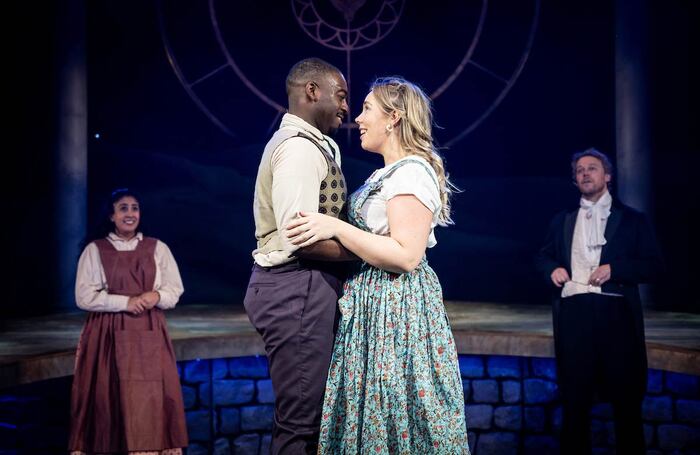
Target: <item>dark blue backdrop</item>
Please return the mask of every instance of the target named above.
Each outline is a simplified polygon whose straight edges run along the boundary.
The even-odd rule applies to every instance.
[[[240,303],[248,277],[254,245],[251,200],[258,159],[278,113],[253,94],[228,67],[196,86],[197,94],[236,135],[225,134],[194,105],[169,65],[159,29],[159,17],[185,75],[192,81],[226,63],[213,31],[207,2],[163,2],[142,2],[90,2],[88,6],[89,154],[89,216],[94,219],[101,198],[114,186],[133,186],[143,193],[143,216],[151,234],[164,240],[173,249],[185,282],[184,303]],[[529,58],[507,96],[475,130],[443,151],[452,180],[465,191],[454,198],[455,227],[437,229],[438,245],[428,255],[442,282],[446,298],[521,303],[546,303],[547,291],[532,269],[531,259],[554,212],[577,204],[577,194],[569,178],[569,156],[592,145],[615,157],[614,35],[613,3],[602,1],[542,2]],[[657,286],[656,308],[699,311],[690,289],[690,264],[691,208],[697,205],[696,193],[689,183],[698,145],[690,137],[689,7],[680,2],[652,2],[650,90],[656,206],[655,223],[671,273]],[[26,34],[11,47],[17,97],[13,146],[18,152],[19,165],[11,205],[19,223],[11,256],[17,266],[8,308],[16,313],[51,309],[52,271],[45,258],[54,248],[45,231],[52,200],[53,76],[59,63],[53,60],[52,7],[37,11],[21,6],[16,18],[26,24]],[[377,75],[400,74],[421,84],[430,93],[443,83],[465,54],[475,30],[482,2],[408,1],[395,28],[376,45],[351,53],[351,106],[356,116],[370,81]],[[346,54],[320,45],[301,30],[287,1],[269,2],[214,2],[223,41],[245,75],[273,101],[285,105],[284,80],[289,67],[304,56],[320,56],[346,70]],[[508,80],[527,46],[535,1],[490,1],[483,31],[472,60]],[[503,86],[503,81],[471,64],[435,102],[438,142],[447,144],[491,105]],[[355,129],[338,133],[350,186],[355,187],[382,162],[359,148]],[[323,2],[314,2],[329,19],[340,20],[337,12]],[[30,306],[19,304],[30,288],[40,298]],[[371,16],[372,1],[357,16]]]

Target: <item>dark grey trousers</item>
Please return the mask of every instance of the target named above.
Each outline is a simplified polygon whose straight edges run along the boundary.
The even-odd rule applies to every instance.
[[[639,391],[644,389],[646,381],[646,367],[637,354],[644,341],[635,335],[634,316],[623,298],[592,294],[580,294],[562,300],[558,324],[560,329],[556,338],[559,370],[559,379],[562,395],[563,424],[561,438],[561,453],[569,455],[591,454],[590,428],[591,422],[589,414],[595,397],[599,396],[612,404],[614,413],[616,444],[616,454],[621,455],[645,454],[645,446],[641,408],[643,396]]]
[[[271,454],[315,454],[317,449],[323,398],[337,323],[337,301],[342,290],[342,274],[321,270],[316,263],[295,263],[267,268],[254,265],[244,302],[245,308],[251,322],[263,338],[268,359],[275,398],[275,418],[271,446]]]

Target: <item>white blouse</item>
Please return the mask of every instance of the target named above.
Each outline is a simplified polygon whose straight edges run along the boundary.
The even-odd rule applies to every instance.
[[[361,209],[361,214],[367,225],[373,233],[381,235],[390,234],[387,212],[387,203],[394,197],[400,195],[413,195],[426,207],[432,212],[433,216],[427,247],[432,249],[437,243],[434,233],[434,228],[438,223],[438,219],[442,206],[439,189],[437,185],[438,179],[433,169],[427,161],[419,156],[411,155],[375,171],[365,183],[376,181],[388,172],[396,163],[406,160],[421,161],[425,166],[417,162],[402,165],[383,181],[381,189],[370,195]]]
[[[129,297],[124,295],[110,294],[108,289],[106,277],[97,245],[92,241],[83,251],[79,260],[77,270],[75,291],[77,307],[87,311],[112,312],[126,311]],[[160,300],[156,306],[162,310],[174,308],[184,290],[178,267],[170,250],[164,243],[158,240],[154,252],[156,271],[153,290],[160,294]],[[134,251],[144,236],[140,232],[130,240],[125,240],[111,232],[106,239],[119,251]]]

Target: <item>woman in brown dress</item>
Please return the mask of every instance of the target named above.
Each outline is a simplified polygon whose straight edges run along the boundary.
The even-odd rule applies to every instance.
[[[80,308],[89,312],[77,349],[71,404],[71,429],[69,448],[72,454],[111,454],[116,453],[181,454],[188,443],[182,396],[174,352],[168,334],[163,310],[173,308],[184,290],[177,265],[168,247],[157,239],[145,236],[137,230],[140,222],[139,199],[129,189],[119,189],[112,193],[109,203],[110,233],[87,244],[79,260],[76,281],[76,302]]]

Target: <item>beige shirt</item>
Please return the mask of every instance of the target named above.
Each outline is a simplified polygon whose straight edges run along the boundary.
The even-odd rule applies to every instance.
[[[294,260],[290,256],[298,247],[291,244],[284,235],[279,235],[299,211],[317,212],[319,205],[319,189],[328,172],[328,164],[322,153],[315,144],[305,138],[293,137],[280,142],[281,138],[295,135],[302,132],[316,139],[334,158],[340,167],[340,156],[337,144],[329,137],[322,134],[319,130],[295,115],[287,113],[283,117],[279,129],[268,143],[263,154],[258,172],[254,201],[254,211],[258,248],[251,254],[258,265],[265,267],[280,265]],[[271,251],[262,251],[261,242],[262,237],[275,246]]]
[[[112,312],[126,311],[129,296],[110,294],[104,270],[97,245],[92,241],[84,250],[78,262],[75,291],[77,307],[87,311]],[[169,309],[175,306],[184,290],[178,267],[170,250],[164,243],[158,240],[156,244],[154,255],[156,266],[156,271],[153,291],[157,291],[160,295],[160,300],[156,307],[163,309]],[[125,240],[111,232],[106,239],[119,251],[134,251],[143,237],[142,233],[138,233],[135,237],[129,240]]]

